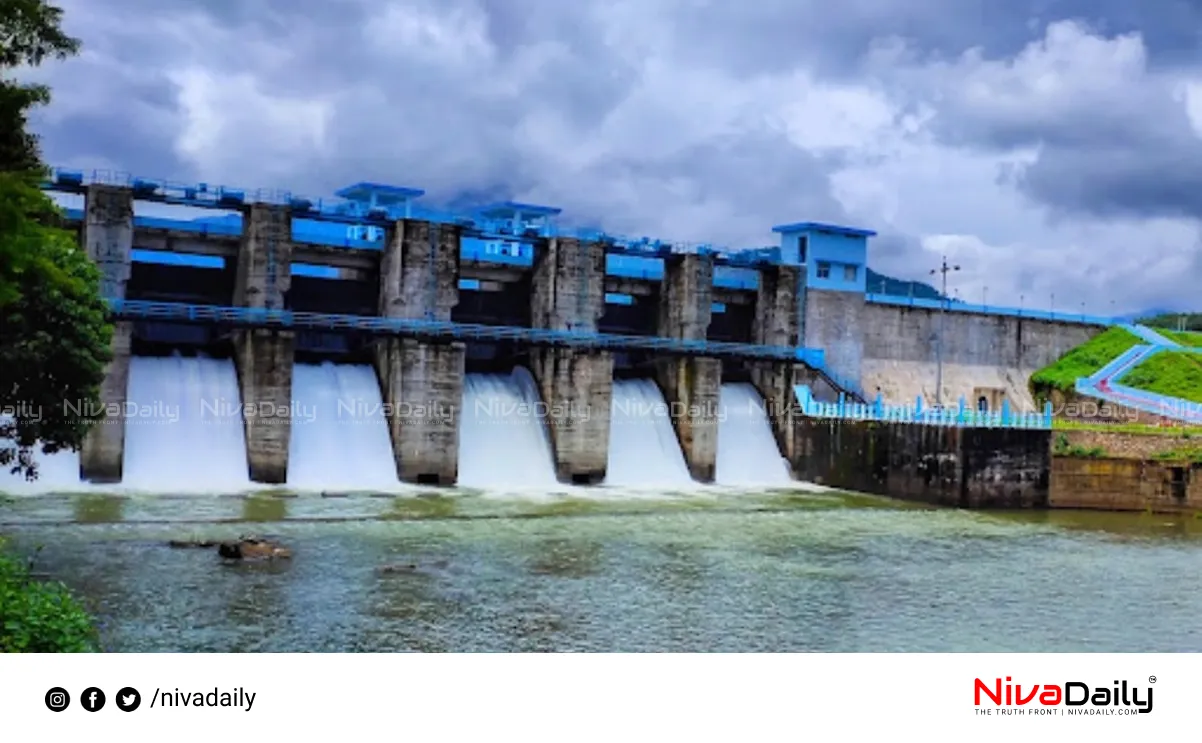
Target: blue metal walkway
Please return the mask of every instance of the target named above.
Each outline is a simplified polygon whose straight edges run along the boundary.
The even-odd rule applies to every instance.
[[[1121,380],[1131,372],[1152,357],[1167,350],[1202,354],[1202,349],[1187,348],[1146,326],[1125,323],[1122,327],[1148,343],[1134,346],[1088,377],[1079,378],[1074,387],[1079,394],[1095,397],[1117,405],[1192,424],[1202,424],[1202,405],[1178,398],[1174,398],[1121,384]]]
[[[583,332],[421,320],[333,314],[133,300],[108,299],[110,309],[115,319],[156,321],[244,328],[259,328],[367,333],[372,335],[410,337],[433,340],[516,341],[535,346],[624,350],[645,350],[670,355],[800,362],[822,372],[824,357],[822,350],[712,341],[696,341],[644,336]]]

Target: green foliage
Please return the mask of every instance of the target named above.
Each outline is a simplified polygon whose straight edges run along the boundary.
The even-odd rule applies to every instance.
[[[1123,377],[1122,383],[1130,387],[1202,404],[1202,357],[1195,353],[1176,351],[1163,351],[1149,358]]]
[[[1063,418],[1053,418],[1053,428],[1057,430],[1079,430],[1140,435],[1180,437],[1185,439],[1189,439],[1194,436],[1202,436],[1202,427],[1197,426],[1177,425],[1172,426],[1141,423],[1116,423],[1085,421]]]
[[[1095,336],[1085,343],[1071,350],[1054,363],[1035,373],[1030,380],[1031,389],[1037,399],[1047,399],[1052,391],[1072,392],[1079,377],[1088,377],[1131,348],[1141,343],[1141,339],[1120,327],[1114,326]]]
[[[1071,445],[1067,435],[1062,432],[1055,437],[1053,444],[1053,456],[1093,458],[1101,458],[1106,456],[1106,451],[1101,447],[1084,447],[1077,445]]]
[[[0,174],[0,245],[15,257],[6,272],[0,272],[0,296],[16,297],[0,305],[0,405],[16,412],[16,418],[0,425],[0,438],[16,444],[0,447],[0,464],[33,479],[37,476],[32,447],[39,441],[45,453],[77,448],[96,417],[88,403],[97,399],[110,351],[112,331],[99,290],[100,273],[69,233],[41,223],[55,207],[35,186],[12,174]]]
[[[1169,313],[1141,319],[1140,323],[1150,327],[1174,330],[1181,327],[1180,323],[1184,318],[1184,328],[1188,331],[1202,331],[1202,313]]]
[[[47,58],[65,58],[78,52],[79,41],[66,35],[61,28],[62,10],[42,0],[0,0],[0,73],[22,66],[38,66]],[[34,171],[41,167],[36,137],[27,131],[27,112],[31,107],[49,102],[49,89],[40,85],[24,85],[0,76],[0,171]]]
[[[28,108],[49,101],[49,91],[44,87],[22,85],[0,76],[0,407],[17,414],[0,426],[0,465],[31,479],[36,476],[32,447],[40,441],[45,452],[78,448],[95,417],[75,413],[94,409],[109,353],[112,332],[100,294],[100,274],[69,233],[56,227],[61,213],[37,185],[44,172],[35,139],[26,129]],[[49,57],[65,57],[75,53],[79,44],[60,29],[62,11],[42,0],[0,0],[0,73],[21,65],[36,66]]]
[[[1188,462],[1194,464],[1202,464],[1202,448],[1192,447],[1186,448],[1179,448],[1157,453],[1153,455],[1153,459],[1162,461],[1179,462]]]
[[[0,553],[0,652],[52,653],[57,652],[96,652],[100,650],[98,634],[92,617],[64,585],[58,582],[38,581],[30,576],[28,565],[7,554]]]
[[[1157,332],[1163,336],[1178,343],[1183,346],[1195,348],[1202,348],[1202,333],[1191,331],[1179,331],[1162,328],[1156,328]]]

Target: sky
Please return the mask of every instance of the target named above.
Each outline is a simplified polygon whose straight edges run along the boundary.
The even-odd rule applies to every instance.
[[[1196,281],[1202,274],[1202,54],[1202,0],[839,0],[86,0],[55,0],[65,11],[65,28],[83,42],[80,56],[27,74],[52,86],[55,99],[31,118],[49,164],[88,170],[110,168],[142,176],[327,195],[350,182],[371,181],[423,188],[433,202],[512,199],[564,208],[561,220],[627,234],[737,246],[773,244],[772,225],[815,220],[874,229],[869,265],[891,276],[929,281],[944,256],[961,269],[949,276],[949,290],[965,301],[1101,314],[1157,309],[1202,311]]]

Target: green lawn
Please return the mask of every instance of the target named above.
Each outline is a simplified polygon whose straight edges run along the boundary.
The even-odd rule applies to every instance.
[[[1105,423],[1063,418],[1053,418],[1053,430],[1074,431],[1097,431],[1111,433],[1164,436],[1189,438],[1196,437],[1202,438],[1202,426],[1180,425],[1168,426],[1134,423]]]
[[[1120,327],[1114,326],[1095,336],[1085,343],[1070,351],[1053,364],[1035,373],[1031,378],[1031,388],[1037,397],[1046,399],[1052,390],[1067,392],[1074,390],[1077,379],[1089,376],[1131,348],[1142,343],[1141,339]]]
[[[1202,348],[1202,333],[1189,331],[1177,331],[1160,328],[1156,328],[1156,331],[1167,338],[1187,347],[1198,348]]]
[[[1122,378],[1121,383],[1130,387],[1202,404],[1202,355],[1194,353],[1175,351],[1163,351],[1146,360]]]

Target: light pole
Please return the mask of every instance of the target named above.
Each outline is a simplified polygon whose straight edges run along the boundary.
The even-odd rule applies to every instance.
[[[940,314],[939,332],[936,342],[937,369],[936,388],[936,406],[942,408],[942,346],[945,327],[946,307],[948,302],[947,289],[947,274],[952,271],[960,271],[960,265],[949,265],[944,255],[940,268],[931,270],[930,275],[942,274]]]

